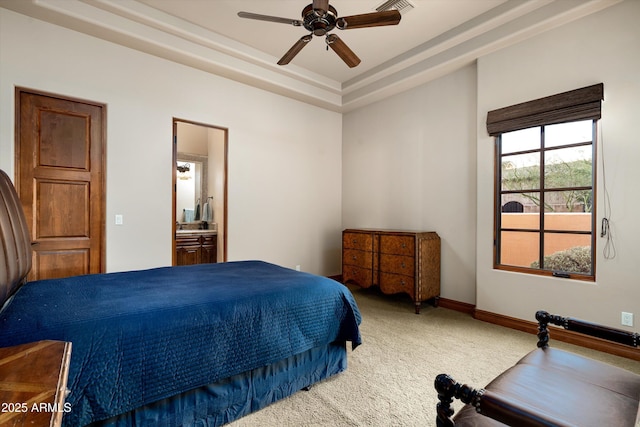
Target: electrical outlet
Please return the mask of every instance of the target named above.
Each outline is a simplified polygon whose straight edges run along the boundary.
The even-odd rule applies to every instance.
[[[300,265],[296,265],[295,268],[296,271],[301,271],[301,267]]]
[[[622,312],[621,315],[621,324],[624,326],[633,326],[633,313],[626,312]]]
[[[123,215],[119,214],[116,214],[115,217],[115,225],[123,225]]]

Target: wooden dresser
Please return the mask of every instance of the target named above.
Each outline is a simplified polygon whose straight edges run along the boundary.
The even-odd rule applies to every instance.
[[[67,380],[71,351],[71,343],[60,341],[40,341],[11,347],[0,348],[0,402],[2,406],[0,414],[0,425],[23,426],[60,426],[63,414],[71,410],[70,404],[65,403],[67,391]]]
[[[432,300],[435,306],[440,293],[440,239],[436,232],[424,232],[360,229],[345,229],[343,233],[342,258],[342,271],[343,283],[352,283],[364,288],[377,285],[384,294],[407,293],[415,303],[415,312],[419,315],[421,303],[427,300]]]

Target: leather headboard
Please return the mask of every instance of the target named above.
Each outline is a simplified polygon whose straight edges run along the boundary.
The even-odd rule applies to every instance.
[[[30,234],[19,197],[9,177],[4,171],[0,170],[0,299],[0,306],[22,285],[31,268],[32,258],[32,252]]]

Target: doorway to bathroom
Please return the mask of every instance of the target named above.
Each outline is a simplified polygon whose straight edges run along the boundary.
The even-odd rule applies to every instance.
[[[174,118],[173,127],[173,265],[179,265],[216,262],[225,262],[227,258],[227,173],[228,129],[212,125]]]

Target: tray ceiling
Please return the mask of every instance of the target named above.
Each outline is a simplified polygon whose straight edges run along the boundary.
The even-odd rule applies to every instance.
[[[0,0],[0,6],[20,13],[174,61],[336,111],[348,111],[419,85],[473,62],[480,56],[613,5],[622,0],[407,0],[413,7],[404,12],[400,25],[335,31],[363,61],[355,68],[348,68],[335,53],[327,50],[323,37],[315,37],[289,65],[279,66],[275,63],[298,39],[307,33],[302,27],[239,18],[236,13],[243,11],[300,20],[302,10],[311,0]],[[331,0],[330,4],[337,9],[339,16],[374,12],[385,0]]]

